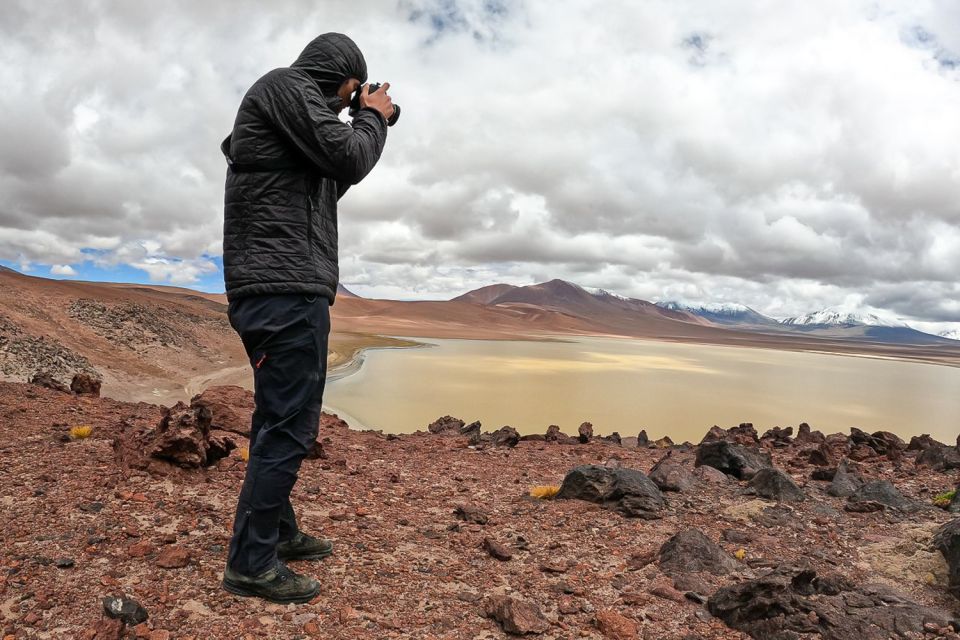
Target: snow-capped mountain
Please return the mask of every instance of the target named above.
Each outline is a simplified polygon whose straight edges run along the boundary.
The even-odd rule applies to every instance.
[[[879,313],[862,310],[831,307],[809,314],[783,319],[782,323],[788,325],[813,326],[866,326],[910,328],[907,323],[889,314]]]
[[[940,332],[938,335],[947,339],[956,340],[960,341],[960,329],[953,329]]]
[[[703,303],[698,303],[679,301],[662,301],[655,304],[662,308],[675,311],[684,311],[698,316],[719,324],[773,325],[778,324],[777,320],[766,316],[743,304],[727,302]]]

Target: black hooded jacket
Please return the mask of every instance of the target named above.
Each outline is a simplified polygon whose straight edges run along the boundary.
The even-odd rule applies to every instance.
[[[368,73],[362,53],[350,37],[330,32],[314,39],[290,67],[272,70],[254,83],[242,99],[231,135],[220,146],[228,161],[225,190],[223,256],[226,296],[231,300],[250,295],[302,293],[324,295],[334,304],[339,277],[338,258],[337,201],[350,186],[362,180],[378,161],[388,133],[384,116],[372,108],[364,108],[353,118],[352,126],[338,119],[340,100],[336,92],[346,78],[355,77],[365,84]]]

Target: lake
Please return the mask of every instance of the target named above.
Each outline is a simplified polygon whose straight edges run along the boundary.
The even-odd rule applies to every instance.
[[[668,434],[675,442],[698,441],[712,425],[729,426],[751,421],[760,432],[773,426],[796,426],[803,421],[824,432],[847,431],[852,425],[868,431],[889,430],[905,438],[924,432],[952,444],[960,430],[960,368],[875,358],[617,338],[564,336],[562,342],[408,338],[431,345],[425,348],[375,349],[364,352],[362,365],[354,373],[327,383],[323,404],[356,427],[399,433],[421,430],[438,417],[449,413],[468,422],[479,419],[486,431],[510,424],[522,434],[543,433],[550,424],[558,424],[565,433],[575,434],[581,422],[590,421],[598,435],[616,431],[626,438],[645,428],[652,439]]]

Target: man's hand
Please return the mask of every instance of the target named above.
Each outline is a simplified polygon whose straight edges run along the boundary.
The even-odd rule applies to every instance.
[[[390,82],[384,82],[374,94],[369,94],[369,84],[364,84],[361,90],[360,100],[361,108],[366,107],[370,107],[379,111],[388,122],[394,113],[394,108],[391,97],[386,93],[390,86]]]

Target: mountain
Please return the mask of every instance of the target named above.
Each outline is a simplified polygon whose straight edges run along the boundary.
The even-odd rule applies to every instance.
[[[779,324],[777,320],[764,315],[745,305],[737,303],[690,303],[678,301],[662,301],[655,304],[665,309],[687,312],[721,325],[747,325],[770,326]]]
[[[470,291],[454,298],[450,301],[467,302],[481,304],[489,304],[498,297],[517,287],[513,285],[507,284],[494,284]]]
[[[699,318],[686,312],[663,309],[649,302],[614,294],[602,289],[589,290],[576,284],[560,279],[556,279],[532,285],[512,287],[490,301],[488,305],[501,306],[535,306],[590,320],[617,330],[624,330],[631,323],[650,321],[686,322],[696,324],[704,324]]]
[[[869,311],[848,309],[834,307],[824,309],[813,313],[785,319],[781,323],[788,325],[800,325],[807,326],[811,325],[828,326],[864,326],[910,328],[908,324],[892,316],[883,317]]]
[[[938,334],[941,337],[946,338],[951,340],[960,341],[960,329],[955,329],[951,330],[943,331]]]

